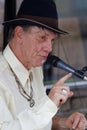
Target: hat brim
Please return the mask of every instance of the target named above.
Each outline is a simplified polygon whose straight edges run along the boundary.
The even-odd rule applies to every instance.
[[[51,27],[47,25],[37,21],[29,19],[21,18],[18,19],[15,19],[3,22],[4,27],[5,26],[9,26],[20,25],[26,25],[31,24],[29,25],[34,25],[47,28],[48,29],[59,34],[67,34],[69,33],[58,28]]]

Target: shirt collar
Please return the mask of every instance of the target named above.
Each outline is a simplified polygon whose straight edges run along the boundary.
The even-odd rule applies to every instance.
[[[28,71],[23,65],[17,58],[12,51],[9,46],[8,44],[3,53],[3,54],[8,63],[11,67],[14,72],[20,81],[23,86],[24,87],[29,76],[30,72],[32,72],[32,69]]]

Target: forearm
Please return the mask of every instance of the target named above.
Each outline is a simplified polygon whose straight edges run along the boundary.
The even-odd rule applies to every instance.
[[[54,118],[53,116],[53,121],[52,130],[69,130],[68,125],[67,127],[65,120],[67,119],[65,118],[58,118],[56,115]]]

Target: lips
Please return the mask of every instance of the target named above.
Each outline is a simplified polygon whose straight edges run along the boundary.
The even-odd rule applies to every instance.
[[[43,60],[45,60],[46,62],[48,55],[43,55],[45,56],[41,56]]]

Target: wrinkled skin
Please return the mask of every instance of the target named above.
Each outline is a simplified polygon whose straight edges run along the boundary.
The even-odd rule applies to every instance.
[[[87,127],[87,122],[85,117],[82,113],[76,112],[75,112],[67,118],[59,118],[55,116],[53,119],[53,125],[52,130],[64,130],[62,129],[67,130],[85,130]]]

